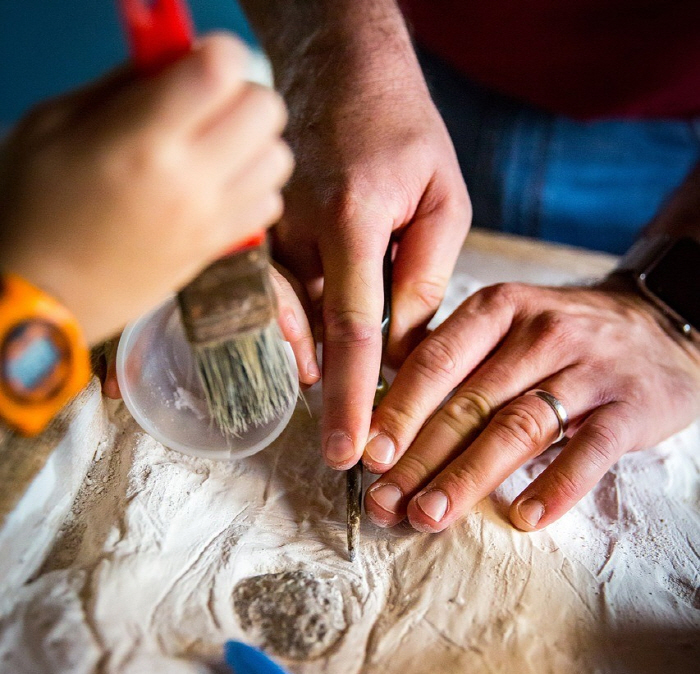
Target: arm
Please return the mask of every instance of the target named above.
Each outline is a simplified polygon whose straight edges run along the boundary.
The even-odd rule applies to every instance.
[[[4,168],[0,168],[0,268],[17,273],[61,301],[76,317],[90,343],[97,343],[177,289],[226,249],[278,218],[282,205],[279,190],[291,171],[292,159],[280,137],[285,119],[284,105],[273,92],[244,82],[245,48],[231,38],[217,36],[204,39],[194,52],[152,78],[136,81],[129,70],[39,107],[21,123],[4,145]]]
[[[314,104],[304,95],[304,91],[320,92],[325,88],[315,79],[320,75],[325,82],[332,73],[351,77],[358,67],[363,71],[385,67],[393,61],[397,67],[391,74],[404,76],[410,72],[420,80],[420,72],[403,18],[394,0],[241,0],[241,4],[249,17],[273,65],[278,88],[292,104],[299,104],[308,110]]]
[[[272,60],[276,81],[290,109],[290,120],[286,136],[296,156],[297,168],[285,194],[286,212],[275,233],[277,257],[304,282],[314,300],[321,300],[324,341],[324,396],[323,443],[326,461],[335,468],[348,468],[358,460],[366,442],[381,355],[382,260],[392,235],[398,242],[394,260],[392,333],[389,340],[389,357],[400,362],[424,334],[425,326],[440,303],[470,221],[470,203],[448,134],[431,100],[402,17],[394,0],[246,0],[242,3]]]

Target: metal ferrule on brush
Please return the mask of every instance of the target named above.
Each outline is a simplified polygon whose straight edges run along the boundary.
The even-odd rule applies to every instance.
[[[276,298],[270,279],[267,244],[263,243],[218,260],[208,267],[178,294],[185,331],[189,341],[194,347],[212,346],[235,338],[246,333],[257,331],[276,320],[277,308]]]

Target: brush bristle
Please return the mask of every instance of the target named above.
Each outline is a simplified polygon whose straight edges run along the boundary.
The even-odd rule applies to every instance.
[[[294,401],[294,382],[287,355],[277,324],[273,323],[262,330],[246,334],[216,345],[194,347],[198,369],[203,385],[210,413],[216,424],[225,435],[239,437],[253,427],[262,426],[281,416]]]

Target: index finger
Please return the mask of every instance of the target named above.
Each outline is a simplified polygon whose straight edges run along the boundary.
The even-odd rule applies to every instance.
[[[382,260],[389,239],[367,229],[363,231],[356,229],[350,239],[329,241],[321,246],[324,275],[323,318],[323,395],[324,413],[322,425],[322,443],[325,460],[333,468],[346,469],[355,464],[362,454],[370,423],[373,398],[376,390],[381,362],[382,343],[380,326],[383,302]]]
[[[488,355],[501,341],[510,329],[515,311],[514,301],[511,297],[513,290],[506,286],[494,286],[479,291],[466,300],[455,312],[413,351],[399,371],[388,393],[375,412],[364,457],[365,464],[372,472],[384,472],[402,456],[414,440],[425,423],[446,398]],[[482,406],[478,400],[474,410],[479,411]]]

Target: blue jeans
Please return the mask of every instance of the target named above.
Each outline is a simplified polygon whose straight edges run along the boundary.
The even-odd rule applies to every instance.
[[[472,201],[476,226],[622,254],[700,159],[700,120],[625,120],[617,119],[583,122],[545,112],[477,85],[434,56],[421,52],[419,56],[434,99],[451,134]]]

